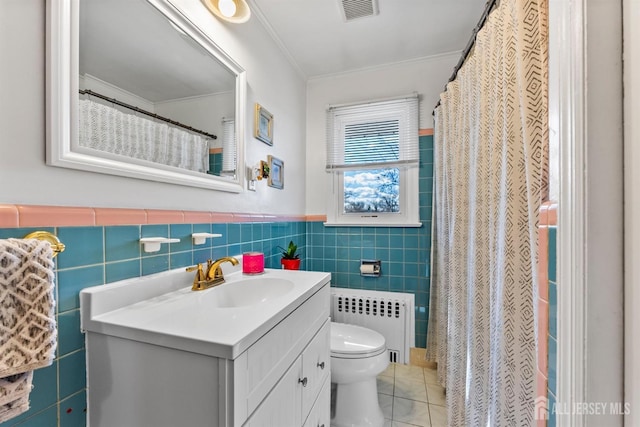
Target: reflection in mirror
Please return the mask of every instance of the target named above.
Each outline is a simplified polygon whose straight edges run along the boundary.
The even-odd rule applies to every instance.
[[[235,110],[235,76],[177,26],[169,21],[145,0],[82,0],[80,4],[79,61],[80,80],[79,85],[82,96],[79,102],[79,146],[127,157],[154,162],[204,173],[235,175],[235,153],[226,153],[218,136],[223,127],[223,117],[233,117]],[[223,172],[222,164],[229,168]]]
[[[78,68],[69,70],[71,97],[69,104],[70,142],[68,147],[52,133],[52,141],[48,141],[47,160],[49,164],[141,178],[238,192],[242,190],[241,140],[238,136],[244,109],[244,71],[166,0],[57,0],[49,5],[55,11],[67,11],[66,5],[70,5],[71,15],[50,13],[52,33],[67,31],[63,21],[68,19],[77,31],[77,47],[74,43],[74,30],[70,31],[71,46],[49,46],[52,52],[60,51],[60,61],[64,61],[64,53],[68,51],[73,65],[76,53]],[[56,99],[56,87],[65,87],[65,71],[53,58],[50,66],[53,105],[66,105],[63,99]],[[52,43],[65,37],[49,37]],[[72,22],[75,15],[80,22]]]

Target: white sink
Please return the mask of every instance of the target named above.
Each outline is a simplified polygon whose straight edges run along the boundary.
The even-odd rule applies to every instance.
[[[202,291],[191,291],[194,273],[187,273],[184,268],[84,289],[80,292],[81,326],[84,331],[118,337],[233,360],[300,305],[330,281],[330,273],[266,269],[264,274],[253,276],[242,274],[241,265],[233,266],[229,263],[223,263],[225,283]]]
[[[292,281],[280,278],[260,277],[256,278],[245,279],[223,284],[205,291],[199,291],[201,302],[217,308],[234,308],[252,306],[266,302],[281,297],[294,289],[294,284]]]

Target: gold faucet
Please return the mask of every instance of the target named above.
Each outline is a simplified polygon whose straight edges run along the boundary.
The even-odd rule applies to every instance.
[[[192,290],[195,291],[204,290],[221,284],[225,281],[222,270],[221,264],[225,262],[230,262],[233,266],[238,265],[238,260],[233,257],[223,257],[215,261],[207,260],[207,271],[205,273],[201,264],[197,264],[196,266],[186,268],[186,271],[191,272],[196,271],[196,275],[193,282]]]

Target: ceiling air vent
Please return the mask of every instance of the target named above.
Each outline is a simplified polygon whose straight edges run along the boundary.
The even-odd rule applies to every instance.
[[[341,1],[343,16],[346,21],[350,21],[358,18],[376,15],[378,14],[378,7],[377,0],[339,0]]]

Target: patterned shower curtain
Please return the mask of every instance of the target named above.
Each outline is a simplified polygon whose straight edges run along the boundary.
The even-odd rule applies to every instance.
[[[536,348],[537,242],[538,208],[547,195],[548,140],[547,87],[547,0],[501,0],[478,33],[473,51],[441,97],[441,103],[435,112],[435,172],[431,298],[426,358],[437,362],[439,379],[446,390],[449,425],[454,426],[528,426],[533,424],[534,409]]]

